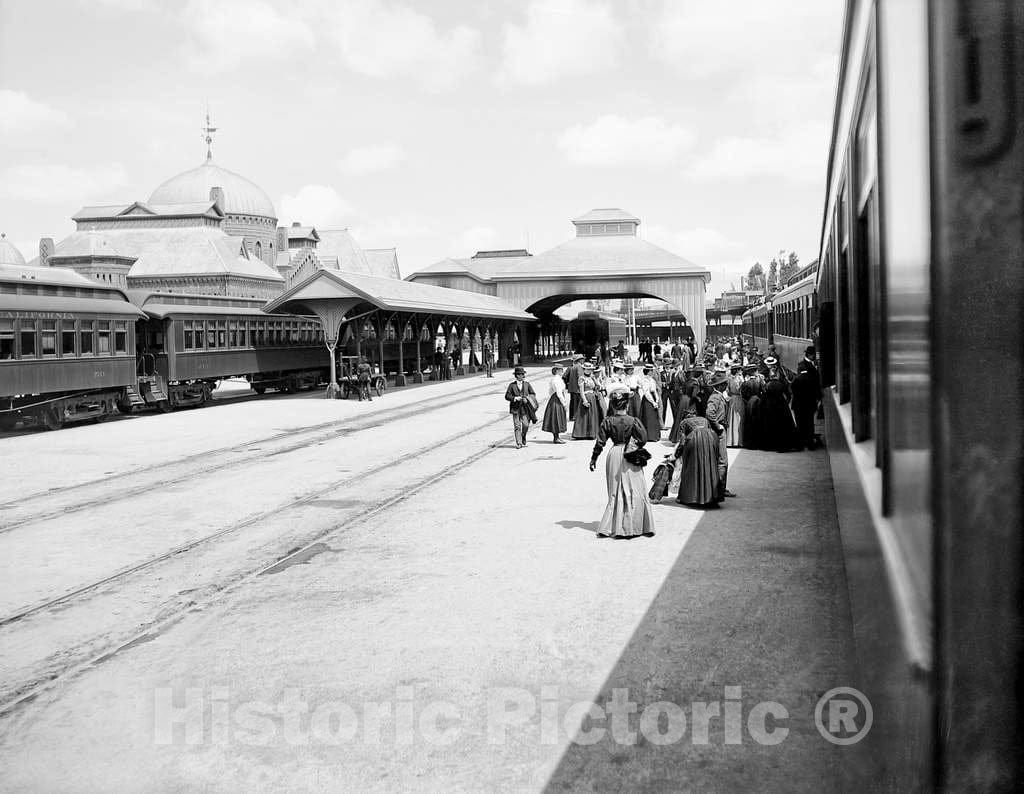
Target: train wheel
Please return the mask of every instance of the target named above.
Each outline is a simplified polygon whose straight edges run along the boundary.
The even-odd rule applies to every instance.
[[[169,400],[161,400],[156,403],[158,409],[163,413],[171,413],[174,409]]]
[[[116,407],[119,412],[123,414],[131,414],[134,408],[130,401],[126,400],[117,400]]]
[[[56,408],[49,408],[43,410],[42,417],[42,423],[47,430],[58,430],[62,428],[64,424],[63,416],[60,410]]]
[[[266,391],[266,386],[253,386],[252,388],[254,392],[258,395],[263,395]]]

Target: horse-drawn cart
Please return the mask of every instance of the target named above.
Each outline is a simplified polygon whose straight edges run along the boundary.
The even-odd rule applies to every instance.
[[[360,358],[353,356],[340,356],[340,366],[338,372],[338,382],[342,390],[342,397],[347,399],[351,396],[358,396],[359,388],[356,370]],[[369,388],[378,396],[382,396],[386,390],[387,386],[386,375],[374,371],[370,376]]]

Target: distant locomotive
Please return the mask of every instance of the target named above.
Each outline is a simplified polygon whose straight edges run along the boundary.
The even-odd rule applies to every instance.
[[[575,319],[570,322],[569,329],[574,351],[591,357],[599,347],[601,342],[607,340],[609,349],[614,347],[621,341],[626,342],[626,323],[624,319],[616,315],[587,310],[580,312]]]

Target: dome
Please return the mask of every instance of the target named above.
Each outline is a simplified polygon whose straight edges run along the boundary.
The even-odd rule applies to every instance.
[[[5,235],[0,235],[0,264],[15,265],[25,265],[26,261],[20,251],[13,244],[6,240]]]
[[[173,177],[157,187],[150,197],[149,204],[182,204],[209,201],[212,187],[222,187],[224,194],[224,204],[221,208],[226,214],[259,216],[276,220],[276,212],[272,202],[265,192],[251,181],[208,160],[198,167]]]

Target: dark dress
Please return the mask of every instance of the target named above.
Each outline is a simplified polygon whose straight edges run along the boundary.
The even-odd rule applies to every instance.
[[[566,410],[561,400],[556,394],[552,394],[548,400],[543,419],[542,430],[556,435],[566,432],[567,428]]]
[[[682,438],[682,431],[681,424],[693,401],[693,396],[697,389],[697,382],[692,378],[686,380],[676,394],[676,400],[673,406],[673,424],[671,428],[669,439],[673,443],[678,443]]]
[[[584,375],[580,379],[581,398],[574,419],[572,435],[572,439],[595,439],[602,421],[599,396],[596,392],[596,383],[592,377]]]
[[[646,440],[646,434],[641,422],[627,415],[613,415],[605,418],[600,424],[592,458],[596,460],[609,440],[614,444],[606,459],[606,484],[608,499],[598,530],[598,534],[613,537],[631,537],[654,534],[653,512],[649,498],[643,468],[633,464],[623,458],[626,442],[632,437],[642,446]]]
[[[764,392],[760,402],[761,428],[760,444],[762,449],[783,452],[793,449],[799,444],[797,437],[795,424],[788,400],[788,384],[781,380],[773,378],[765,385]]]
[[[691,416],[684,419],[681,424],[683,437],[676,451],[682,471],[677,501],[682,504],[698,506],[708,506],[716,504],[722,500],[719,490],[720,478],[720,444],[718,434],[710,428],[707,420],[702,417]]]

